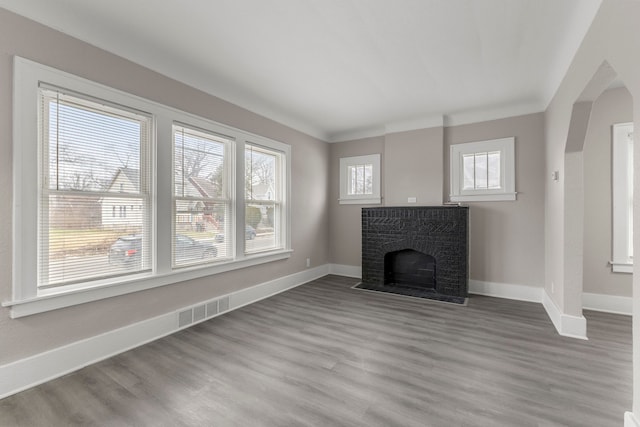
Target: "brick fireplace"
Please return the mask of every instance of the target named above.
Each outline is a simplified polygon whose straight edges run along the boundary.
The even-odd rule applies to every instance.
[[[468,207],[450,206],[436,206],[432,207],[396,207],[362,208],[362,283],[361,288],[421,297],[456,303],[464,303],[468,290]]]

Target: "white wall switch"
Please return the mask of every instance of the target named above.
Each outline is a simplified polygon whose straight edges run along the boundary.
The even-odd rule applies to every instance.
[[[415,197],[409,197],[408,199],[408,203],[415,203],[417,202],[417,198]]]

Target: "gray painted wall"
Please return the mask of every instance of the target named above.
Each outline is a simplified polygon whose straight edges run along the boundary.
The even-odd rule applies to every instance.
[[[326,264],[329,260],[327,196],[328,192],[329,154],[328,144],[269,120],[75,39],[4,10],[0,8],[0,198],[5,201],[11,200],[12,178],[12,55],[18,55],[169,106],[292,145],[292,245],[294,252],[290,259],[163,287],[12,320],[8,308],[0,308],[0,364],[6,363],[172,311],[201,301],[306,269],[306,258],[310,258],[313,266]],[[11,203],[1,203],[0,209],[0,301],[11,300],[11,262],[12,256]]]
[[[386,187],[387,172],[385,168],[384,136],[376,137],[331,144],[330,149],[331,164],[329,199],[329,221],[330,262],[340,264],[354,266],[361,266],[361,208],[369,205],[339,205],[339,180],[340,176],[339,158],[373,154],[381,154],[381,188],[385,190],[382,194],[383,200],[386,195]]]
[[[470,232],[470,279],[541,287],[544,282],[544,129],[543,114],[539,113],[512,118],[445,128],[440,127],[392,134],[381,137],[337,143],[331,145],[331,166],[330,227],[331,263],[361,266],[361,238],[360,205],[339,205],[338,200],[339,170],[338,164],[341,157],[378,153],[383,154],[383,206],[414,205],[407,203],[407,197],[417,196],[417,205],[439,205],[449,197],[449,148],[451,144],[514,136],[516,140],[516,187],[518,199],[512,202],[470,202],[471,227]]]
[[[630,297],[632,293],[632,274],[612,273],[608,263],[612,258],[612,180],[611,176],[612,154],[612,124],[633,121],[633,111],[632,98],[626,88],[617,88],[603,93],[593,104],[584,146],[584,237],[583,291],[591,293],[617,295]]]
[[[544,255],[544,180],[545,176],[544,153],[544,117],[542,113],[533,114],[491,121],[445,128],[445,189],[448,197],[449,185],[449,149],[452,144],[515,136],[515,164],[517,200],[496,202],[470,202],[470,279],[501,283],[543,287],[545,266]]]
[[[432,128],[394,133],[385,136],[385,155],[383,161],[385,168],[384,202],[385,206],[441,205],[443,201],[441,189],[443,184],[443,127]],[[416,197],[416,203],[408,203],[408,197]]]

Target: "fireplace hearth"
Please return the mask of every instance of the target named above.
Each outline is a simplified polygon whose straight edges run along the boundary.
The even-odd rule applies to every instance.
[[[358,288],[432,299],[461,304],[465,302],[468,290],[468,207],[452,206],[436,206],[432,207],[400,207],[362,208],[362,282]]]

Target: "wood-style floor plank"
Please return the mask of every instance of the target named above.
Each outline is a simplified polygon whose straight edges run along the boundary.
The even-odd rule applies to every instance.
[[[0,401],[0,426],[437,426],[621,426],[623,413],[631,408],[631,317],[587,311],[589,342],[558,336],[540,304],[474,296],[464,306],[350,289],[357,280],[336,276],[326,277],[208,321]]]

